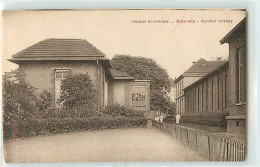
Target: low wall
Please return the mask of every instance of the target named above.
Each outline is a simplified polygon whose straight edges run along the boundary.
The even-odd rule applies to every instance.
[[[209,161],[241,161],[245,160],[245,144],[238,141],[232,138],[225,137],[214,134],[204,131],[202,131],[182,126],[175,124],[164,123],[153,121],[152,120],[152,125],[155,127],[160,129],[164,132],[172,136],[177,140],[191,149],[196,151],[200,154],[207,157]]]

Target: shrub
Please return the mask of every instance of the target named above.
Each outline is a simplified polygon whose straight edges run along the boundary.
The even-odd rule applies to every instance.
[[[49,108],[43,111],[36,111],[32,113],[33,116],[29,119],[25,121],[18,121],[14,127],[16,127],[16,131],[15,134],[12,134],[12,130],[10,133],[5,133],[4,136],[5,139],[15,137],[22,137],[33,136],[43,134],[54,134],[59,133],[80,131],[93,130],[113,129],[118,128],[124,128],[141,127],[146,125],[148,120],[141,115],[143,115],[141,111],[136,111],[130,108],[125,107],[117,105],[114,105],[101,110],[93,109],[88,108],[83,106],[77,109],[69,108]],[[5,132],[8,132],[8,127],[6,127]]]
[[[114,116],[112,117],[122,116],[127,117],[131,117],[138,116],[143,117],[143,112],[141,111],[134,110],[131,108],[123,106],[117,105],[112,105],[100,110],[100,112],[105,113],[103,114]]]
[[[176,119],[175,116],[167,116],[167,117],[163,119],[163,122],[167,123],[171,123],[175,124],[176,123]]]
[[[138,117],[133,118],[119,117],[110,117],[112,116],[104,117],[96,117],[95,115],[95,117],[71,119],[72,118],[67,118],[59,119],[61,118],[41,119],[32,119],[28,121],[24,121],[19,123],[18,130],[18,134],[17,132],[15,137],[25,137],[38,135],[51,134],[63,133],[68,132],[83,131],[92,130],[90,131],[96,130],[111,129],[120,128],[124,128],[141,127],[146,125],[147,123],[147,119]],[[4,135],[5,139],[10,138],[10,136],[5,136]]]
[[[227,124],[226,119],[225,119],[228,114],[228,112],[224,111],[218,111],[216,112],[210,112],[192,113],[185,113],[181,115],[180,123],[185,123],[198,124],[211,126],[216,127],[226,127]]]
[[[16,126],[18,122],[25,121],[30,118],[31,118],[32,114],[36,108],[37,101],[38,99],[37,98],[36,89],[31,86],[25,82],[25,81],[20,78],[15,82],[13,82],[3,77],[2,89],[3,109],[3,123],[4,135],[8,136],[12,136],[15,132],[13,127],[15,127]]]
[[[53,100],[52,96],[52,93],[46,90],[43,91],[43,92],[39,94],[37,102],[37,106],[38,110],[42,111],[47,109],[51,106],[52,98]]]
[[[68,108],[78,108],[84,106],[88,106],[88,108],[95,108],[97,103],[97,92],[94,87],[94,85],[88,74],[69,74],[68,77],[61,82],[61,93],[59,101],[63,105]]]

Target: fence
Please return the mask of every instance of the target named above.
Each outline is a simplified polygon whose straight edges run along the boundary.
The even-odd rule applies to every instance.
[[[241,161],[245,160],[245,144],[231,138],[220,136],[204,131],[202,131],[174,124],[162,123],[154,121],[151,123],[156,127],[169,134],[191,149],[196,151],[202,155],[207,157],[209,161]]]

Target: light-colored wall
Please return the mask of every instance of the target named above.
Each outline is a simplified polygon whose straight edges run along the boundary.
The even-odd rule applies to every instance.
[[[185,88],[195,82],[201,78],[203,77],[201,76],[194,76],[190,77],[186,76],[188,77],[184,77],[183,86],[184,84],[183,88]]]
[[[195,82],[202,77],[200,76],[184,76],[176,83],[175,84],[175,90],[176,88],[175,95],[176,109],[176,113],[180,114],[185,113],[185,102],[186,104],[185,100],[184,93],[183,89]]]
[[[122,106],[126,104],[126,97],[125,99],[126,90],[125,90],[128,84],[128,82],[118,81],[119,82],[114,82],[113,85],[113,104],[115,104],[122,105]]]
[[[44,91],[45,90],[50,91],[53,95],[53,106],[54,104],[55,80],[55,69],[69,69],[73,74],[80,73],[86,74],[87,72],[94,84],[96,89],[98,90],[97,73],[97,68],[96,61],[90,61],[82,62],[84,61],[57,62],[53,61],[51,62],[40,62],[24,63],[19,65],[19,69],[24,77],[26,82],[37,89],[37,92],[40,93]]]
[[[110,99],[113,99],[112,104],[116,104],[123,105],[127,107],[130,107],[136,110],[143,111],[145,112],[147,116],[149,115],[150,107],[150,82],[140,81],[134,81],[120,80],[116,80],[112,82],[110,87],[109,88],[110,95],[109,96]],[[134,106],[132,103],[132,95],[134,92],[133,87],[136,86],[144,86],[145,90],[145,100],[143,104],[139,106]]]

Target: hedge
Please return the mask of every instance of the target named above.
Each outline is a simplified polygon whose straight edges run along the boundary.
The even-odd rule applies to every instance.
[[[167,116],[167,117],[163,119],[163,122],[167,123],[171,123],[175,124],[176,123],[176,119],[175,116]]]
[[[195,124],[206,125],[214,127],[225,127],[227,126],[226,117],[228,114],[228,112],[224,111],[218,111],[214,112],[210,112],[192,113],[185,113],[181,115],[180,124],[187,123]]]
[[[146,125],[148,121],[145,117],[141,116],[142,112],[133,110],[129,108],[118,106],[112,106],[105,109],[100,110],[88,109],[83,109],[79,110],[71,109],[49,109],[44,111],[40,111],[32,113],[32,117],[23,121],[18,121],[11,124],[13,125],[4,125],[4,139],[19,137],[26,137],[38,135],[53,134],[69,132],[83,131],[92,130],[90,131],[97,130],[123,128],[141,127]]]

